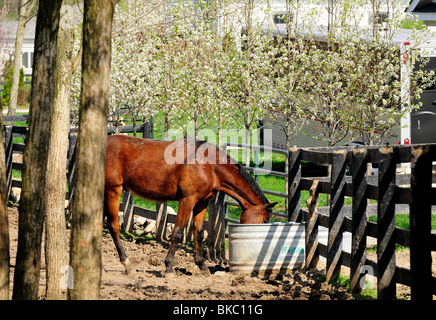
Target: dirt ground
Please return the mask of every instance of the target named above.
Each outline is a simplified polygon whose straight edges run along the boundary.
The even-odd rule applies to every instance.
[[[119,261],[115,247],[109,233],[104,233],[102,247],[103,255],[103,267],[100,296],[101,300],[220,300],[350,300],[354,299],[344,288],[318,281],[319,277],[326,273],[321,264],[316,269],[295,271],[284,274],[275,274],[267,276],[257,276],[234,274],[229,271],[226,263],[206,262],[212,274],[208,276],[203,276],[194,262],[192,250],[188,247],[182,245],[176,253],[174,261],[175,275],[172,279],[163,278],[164,260],[167,252],[168,244],[153,241],[145,243],[137,243],[133,241],[123,240],[123,244],[130,259],[136,260],[135,272],[126,276],[123,267]],[[11,265],[14,267],[17,247],[18,213],[17,208],[9,208],[9,217],[11,248]],[[45,263],[43,260],[40,285],[40,299],[45,299]],[[404,287],[399,293],[406,299],[408,287]],[[436,257],[433,256],[433,269],[436,270]],[[13,280],[13,267],[11,277],[11,285]],[[407,258],[397,257],[397,261]]]

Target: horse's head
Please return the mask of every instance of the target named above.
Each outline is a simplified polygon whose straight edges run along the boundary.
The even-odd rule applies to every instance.
[[[253,206],[243,211],[242,216],[241,214],[240,222],[243,224],[253,224],[268,223],[272,215],[272,211],[273,207],[278,203],[276,202],[272,203],[266,203],[255,206]]]

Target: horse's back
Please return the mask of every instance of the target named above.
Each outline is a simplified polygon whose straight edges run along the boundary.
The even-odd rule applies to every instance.
[[[213,182],[213,171],[210,166],[197,164],[193,165],[187,164],[183,161],[180,163],[166,153],[170,150],[176,151],[176,149],[168,148],[174,141],[159,141],[119,135],[108,137],[108,143],[106,163],[106,188],[109,188],[121,185],[125,188],[140,196],[153,200],[176,200],[189,194],[205,189],[211,189]],[[179,140],[178,143],[183,143],[183,140]]]

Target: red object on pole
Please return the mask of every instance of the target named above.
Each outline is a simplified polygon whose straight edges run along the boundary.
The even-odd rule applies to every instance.
[[[407,145],[409,145],[409,139],[407,138],[404,139],[404,144]]]

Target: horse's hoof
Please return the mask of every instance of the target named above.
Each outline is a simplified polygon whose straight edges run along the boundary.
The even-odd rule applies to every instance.
[[[133,268],[126,268],[125,272],[127,276],[128,275],[129,276],[133,274]]]
[[[121,261],[121,262],[125,268],[125,274],[128,275],[132,274],[133,270],[133,265],[131,264],[129,259],[127,258],[125,261]]]
[[[165,279],[173,279],[175,276],[174,272],[164,272],[164,275]]]

